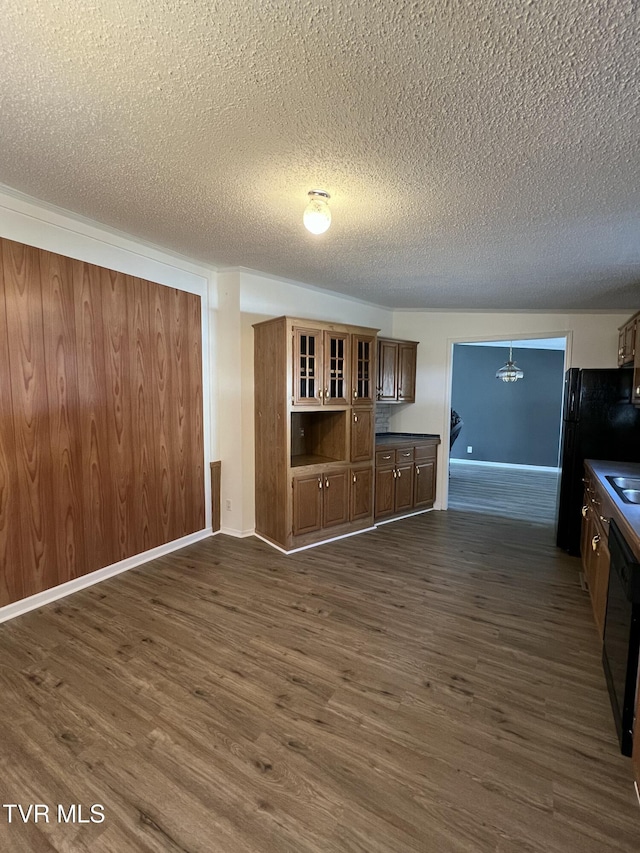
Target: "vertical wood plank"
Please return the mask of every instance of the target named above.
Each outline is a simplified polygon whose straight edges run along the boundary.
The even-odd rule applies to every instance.
[[[192,499],[192,514],[189,526],[192,532],[203,529],[205,524],[204,460],[203,398],[201,300],[196,294],[188,294],[188,369],[189,431],[191,438],[191,444],[188,474]]]
[[[169,410],[171,403],[171,385],[169,371],[169,352],[170,340],[169,317],[169,289],[159,286],[154,289],[151,305],[152,314],[150,326],[153,338],[152,361],[153,393],[153,417],[155,441],[156,498],[155,509],[159,519],[162,542],[171,541],[174,527],[174,513],[172,503],[172,490],[174,486],[170,462],[170,437],[171,420]]]
[[[117,560],[116,534],[110,509],[115,499],[113,484],[110,475],[110,464],[107,435],[107,418],[105,404],[107,397],[104,357],[105,346],[100,287],[100,267],[75,261],[72,263],[78,357],[78,379],[81,404],[81,439],[83,466],[83,501],[85,513],[85,536],[86,550],[85,573],[110,564]]]
[[[131,390],[133,461],[133,498],[137,511],[135,530],[135,554],[157,546],[162,543],[158,515],[155,505],[155,497],[158,490],[154,449],[156,438],[154,432],[153,409],[152,340],[150,329],[150,296],[152,288],[157,286],[136,277],[126,290]]]
[[[85,570],[85,553],[82,490],[83,477],[76,349],[75,316],[71,262],[68,258],[49,252],[40,252],[40,258],[44,323],[44,354],[50,417],[51,442],[53,467],[51,473],[56,501],[51,508],[56,530],[57,581],[61,583],[81,575]]]
[[[188,293],[173,288],[170,292],[170,327],[171,331],[169,369],[172,387],[171,426],[172,445],[170,459],[174,474],[173,481],[174,485],[175,511],[173,537],[188,529],[192,521],[192,504],[187,479],[192,474],[188,470],[191,443],[187,420],[190,403],[188,396],[189,391],[188,376],[189,363],[186,337],[188,318]]]
[[[0,607],[25,596],[24,587],[24,575],[20,553],[20,504],[11,389],[9,366],[9,346],[4,278],[4,262],[3,247],[6,241],[0,241]]]
[[[56,533],[52,513],[54,502],[49,414],[45,365],[41,283],[40,278],[40,254],[36,249],[5,240],[3,252],[9,355],[9,371],[13,409],[13,418],[20,499],[20,562],[24,595],[30,595],[55,585],[57,581],[56,556]]]
[[[134,502],[133,485],[133,439],[131,417],[131,406],[132,402],[126,292],[128,287],[133,287],[132,279],[120,273],[100,268],[102,315],[104,327],[104,349],[106,436],[108,447],[111,490],[110,514],[116,537],[116,560],[121,560],[135,552],[135,529],[138,510]]]

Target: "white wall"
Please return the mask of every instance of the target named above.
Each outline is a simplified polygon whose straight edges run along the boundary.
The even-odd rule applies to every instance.
[[[627,320],[631,312],[604,314],[478,313],[447,312],[422,313],[394,312],[393,335],[398,338],[419,341],[416,386],[416,404],[400,406],[391,419],[391,430],[396,431],[438,432],[443,438],[439,466],[436,509],[445,507],[448,493],[448,472],[447,468],[452,358],[452,347],[454,342],[532,337],[558,337],[567,335],[567,365],[588,368],[617,367],[618,327]]]

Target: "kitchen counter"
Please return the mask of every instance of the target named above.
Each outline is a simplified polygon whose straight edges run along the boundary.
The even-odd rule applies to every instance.
[[[612,516],[637,560],[640,561],[640,504],[633,504],[625,502],[618,494],[606,477],[611,476],[633,477],[640,478],[640,463],[627,463],[611,461],[593,460],[585,460],[585,465],[592,474],[605,494],[610,506],[606,508],[612,511]]]
[[[382,448],[392,446],[396,446],[427,442],[437,444],[441,441],[440,436],[436,434],[404,433],[391,432],[389,433],[377,433],[375,437],[375,442],[376,448]]]

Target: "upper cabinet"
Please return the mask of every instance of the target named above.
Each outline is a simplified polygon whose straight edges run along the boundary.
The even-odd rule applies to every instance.
[[[416,361],[417,357],[417,342],[378,338],[378,368],[377,401],[387,403],[415,402]]]
[[[293,388],[292,401],[294,405],[303,406],[333,405],[344,406],[349,402],[350,335],[346,332],[337,332],[325,330],[293,327]]]
[[[640,406],[640,312],[636,312],[619,330],[618,361],[618,366],[623,367],[632,366],[634,370],[633,378],[632,401],[634,405]]]
[[[376,335],[367,335],[355,333],[351,335],[352,369],[352,405],[357,406],[372,406],[375,400]]]
[[[639,314],[634,314],[619,330],[618,361],[618,366],[634,365],[636,347],[636,337]]]

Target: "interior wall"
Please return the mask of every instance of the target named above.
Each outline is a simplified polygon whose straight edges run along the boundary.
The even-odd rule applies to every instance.
[[[204,487],[200,297],[13,241],[0,239],[0,489],[0,606],[7,605],[203,529],[204,525]]]
[[[158,283],[185,293],[198,295],[201,314],[201,353],[214,353],[215,336],[210,337],[209,332],[215,325],[212,321],[216,311],[216,271],[150,245],[29,197],[5,187],[0,187],[0,237],[92,264],[136,278]],[[217,377],[210,377],[210,358],[202,357],[201,386],[203,398],[203,413],[202,432],[204,451],[204,470],[196,473],[196,479],[203,483],[205,519],[199,535],[205,535],[211,524],[211,490],[208,463],[218,455],[218,438],[215,426],[216,387]],[[98,571],[101,577],[109,575],[110,567]],[[131,557],[126,564],[135,562]],[[126,563],[118,563],[115,568]]]
[[[566,367],[617,367],[618,329],[628,318],[631,312],[604,314],[537,313],[398,312],[394,313],[393,332],[395,337],[419,341],[417,359],[416,404],[397,406],[398,411],[392,417],[391,429],[397,431],[437,432],[445,438],[449,434],[452,349],[454,342],[544,337],[549,338],[567,336]],[[440,449],[436,508],[446,507],[448,494],[448,470],[442,461],[448,458],[448,442],[444,442]]]
[[[513,359],[525,375],[521,381],[505,383],[496,379],[496,371],[503,366],[508,358],[509,350],[505,347],[454,345],[451,407],[462,417],[463,426],[450,455],[454,458],[465,460],[552,467],[558,464],[564,372],[564,351],[546,349],[518,348],[516,340],[513,349]],[[466,452],[470,445],[472,453]]]

